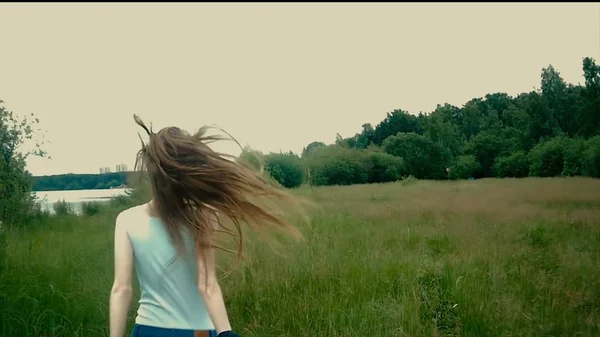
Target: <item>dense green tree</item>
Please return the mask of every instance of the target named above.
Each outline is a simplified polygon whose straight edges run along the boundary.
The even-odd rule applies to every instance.
[[[564,133],[570,136],[574,136],[577,131],[574,123],[577,116],[577,111],[573,109],[572,104],[573,104],[572,100],[577,98],[573,96],[573,91],[569,89],[566,83],[561,77],[559,72],[551,65],[542,69],[541,80],[541,93],[548,103],[550,114],[556,121],[558,128]]]
[[[392,112],[387,114],[386,118],[375,127],[373,138],[373,142],[377,145],[381,145],[386,138],[396,135],[400,132],[405,133],[409,133],[413,132],[419,134],[423,134],[423,117],[419,117],[412,115],[405,111],[401,110],[395,110]]]
[[[527,132],[527,143],[528,147],[546,139],[556,136],[560,134],[560,130],[546,99],[543,96],[536,92],[530,92],[532,93],[520,95],[524,99],[525,109],[529,115],[529,124]]]
[[[31,155],[45,156],[45,152],[41,150],[42,143],[36,140],[40,133],[35,128],[39,121],[33,114],[25,117],[19,116],[6,108],[4,102],[0,101],[0,222],[12,225],[17,225],[27,218],[33,210],[34,198],[31,192],[32,186],[32,176],[26,169],[26,158]],[[25,147],[30,147],[28,151]]]
[[[585,82],[585,86],[581,93],[583,97],[580,118],[580,134],[584,137],[592,137],[596,135],[600,135],[600,65],[596,64],[594,59],[588,57],[583,60],[583,70]]]
[[[478,169],[475,173],[475,177],[493,177],[493,165],[496,158],[508,152],[511,144],[510,139],[506,137],[503,129],[497,128],[493,128],[481,132],[474,136],[469,143],[467,152],[473,155],[476,159],[479,165]]]
[[[319,147],[323,147],[327,145],[326,144],[322,142],[318,141],[314,141],[306,146],[303,150],[302,153],[302,157],[304,157],[314,150],[315,149]]]
[[[424,127],[425,131],[424,135],[435,143],[446,152],[448,156],[455,157],[462,153],[466,144],[465,137],[460,131],[459,127],[454,121],[459,119],[458,108],[448,105],[440,106],[438,105],[437,109],[430,115],[427,122]]]
[[[420,179],[441,179],[447,176],[446,170],[450,159],[447,152],[442,147],[425,136],[411,132],[407,133],[400,132],[395,136],[390,136],[384,141],[383,146],[385,152],[402,158],[405,166],[408,173]]]

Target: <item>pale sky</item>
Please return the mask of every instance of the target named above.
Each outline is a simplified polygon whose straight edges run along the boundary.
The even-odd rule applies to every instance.
[[[600,4],[505,4],[299,3],[195,3],[150,4],[116,3],[45,4],[35,3],[13,4],[1,3],[0,8],[0,97],[9,109],[20,114],[36,114],[51,144],[44,146],[53,159],[29,159],[28,168],[34,175],[68,173],[98,173],[100,168],[125,163],[132,169],[139,142],[137,132],[143,131],[132,120],[135,112],[157,129],[171,124],[192,131],[205,124],[218,124],[240,141],[264,152],[284,150],[298,152],[311,141],[334,143],[336,132],[347,138],[360,131],[362,123],[378,124],[392,109],[429,112],[445,102],[460,106],[472,98],[498,91],[514,95],[539,87],[541,68],[552,64],[568,83],[583,82],[582,59],[588,55],[600,61]],[[232,142],[214,148],[234,154],[240,153]]]

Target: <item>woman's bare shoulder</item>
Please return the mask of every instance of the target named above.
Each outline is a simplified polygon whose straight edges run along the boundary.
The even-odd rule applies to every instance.
[[[147,209],[147,204],[143,204],[135,206],[126,209],[122,211],[117,215],[116,220],[117,226],[121,223],[130,223],[129,219],[130,220],[134,219],[138,219],[141,217],[149,217]]]

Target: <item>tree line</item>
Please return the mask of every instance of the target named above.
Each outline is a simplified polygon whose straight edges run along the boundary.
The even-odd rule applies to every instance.
[[[263,167],[268,174],[282,185],[291,188],[307,183],[314,185],[341,185],[390,182],[410,176],[420,179],[458,179],[496,177],[526,177],[581,176],[600,177],[600,67],[593,58],[583,58],[582,68],[585,81],[583,85],[567,84],[552,65],[542,69],[540,89],[520,94],[514,97],[504,93],[491,93],[479,98],[472,99],[460,107],[448,104],[439,105],[430,113],[413,114],[401,109],[388,112],[385,118],[375,126],[368,123],[363,124],[361,132],[345,139],[338,134],[334,145],[316,141],[307,145],[301,153],[262,153],[247,146],[237,160],[257,168]],[[121,172],[101,175],[82,175],[74,174],[34,178],[33,190],[96,189],[116,187],[126,183],[126,174]]]
[[[106,189],[118,187],[127,184],[129,173],[127,172],[113,172],[115,173],[91,174],[68,174],[41,176],[33,177],[33,191],[73,190],[100,189]]]
[[[585,81],[583,85],[567,84],[552,64],[541,70],[541,89],[519,94],[515,98],[505,93],[492,93],[470,100],[460,107],[448,104],[438,105],[434,111],[416,115],[400,109],[389,112],[385,118],[374,127],[370,123],[363,124],[361,132],[347,138],[337,135],[334,145],[316,141],[308,144],[299,155],[291,152],[264,154],[250,148],[244,149],[239,160],[255,167],[262,167],[283,186],[293,188],[308,182],[314,185],[341,185],[388,182],[411,176],[420,179],[458,179],[496,177],[528,177],[581,176],[600,177],[600,68],[591,57],[583,58],[582,68]]]
[[[364,124],[360,133],[344,138],[338,134],[334,145],[316,141],[307,145],[301,153],[272,153],[264,154],[247,147],[236,160],[262,169],[282,185],[291,188],[307,183],[314,185],[341,185],[390,182],[411,176],[420,179],[457,179],[495,177],[528,177],[579,176],[600,177],[600,67],[593,58],[585,57],[582,63],[584,84],[567,84],[552,64],[541,70],[541,88],[512,97],[505,93],[493,93],[468,101],[461,107],[446,104],[440,105],[432,112],[415,114],[399,109],[388,113],[378,125]],[[40,130],[34,128],[40,121],[33,115],[20,117],[5,107],[4,102],[0,101],[0,222],[15,222],[31,212],[35,205],[31,190],[95,189],[116,187],[127,183],[128,172],[97,175],[70,174],[54,176],[34,177],[26,170],[25,162],[28,155],[45,156],[43,141],[39,141]],[[22,152],[22,144],[35,141],[32,151]]]

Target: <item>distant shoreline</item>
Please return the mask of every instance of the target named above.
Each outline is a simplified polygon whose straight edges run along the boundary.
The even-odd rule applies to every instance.
[[[131,177],[137,174],[129,170],[122,172],[117,172],[97,174],[72,174],[74,173],[56,175],[34,176],[33,178],[32,191],[36,192],[59,191],[82,190],[106,190],[118,188],[128,188],[128,182]]]

